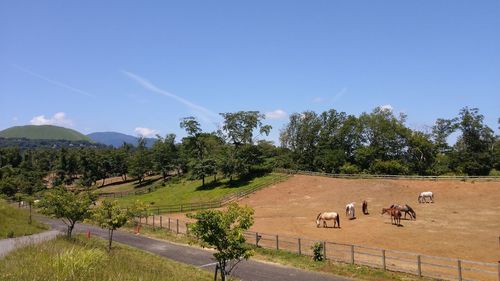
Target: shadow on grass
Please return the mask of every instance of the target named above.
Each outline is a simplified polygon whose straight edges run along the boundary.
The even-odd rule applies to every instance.
[[[148,179],[144,180],[139,184],[140,183],[135,183],[134,185],[134,189],[135,189],[147,186],[152,184],[156,182],[161,180],[163,178],[151,178],[153,179]]]
[[[197,191],[206,190],[212,190],[219,187],[226,188],[238,188],[247,185],[254,179],[258,177],[261,177],[267,175],[264,173],[255,173],[247,175],[241,177],[237,179],[233,179],[232,181],[227,180],[223,181],[212,181],[207,183],[206,182],[204,186],[200,186],[196,188]]]

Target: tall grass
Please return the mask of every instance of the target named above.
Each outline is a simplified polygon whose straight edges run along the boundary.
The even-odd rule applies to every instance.
[[[4,200],[0,200],[0,239],[16,237],[20,236],[29,235],[41,232],[48,229],[48,227],[41,223],[34,220],[33,219],[32,224],[28,224],[28,219],[29,215],[28,210],[24,209],[17,208],[7,204]]]
[[[73,240],[61,238],[35,245],[25,247],[10,254],[0,261],[0,280],[11,281],[40,281],[45,280],[60,281],[67,280],[78,281],[145,280],[157,281],[162,280],[213,280],[212,273],[205,271],[122,245],[117,243],[110,253],[106,252],[105,240],[91,238],[93,239],[88,240],[82,236],[78,236]]]

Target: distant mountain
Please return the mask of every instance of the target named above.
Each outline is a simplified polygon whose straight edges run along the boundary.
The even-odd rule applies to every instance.
[[[121,133],[115,132],[96,132],[86,135],[91,139],[96,142],[107,145],[110,145],[114,147],[119,147],[123,145],[123,143],[132,144],[130,145],[136,146],[138,142],[138,138],[133,136]],[[154,138],[146,138],[146,146],[151,147],[155,143],[156,139]]]
[[[82,141],[93,142],[90,138],[74,130],[62,127],[55,126],[49,125],[27,125],[23,126],[17,126],[6,129],[0,132],[0,138],[11,138],[37,140],[57,140],[78,141]]]

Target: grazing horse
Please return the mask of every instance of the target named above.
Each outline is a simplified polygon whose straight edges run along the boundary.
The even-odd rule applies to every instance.
[[[328,227],[326,221],[329,220],[334,220],[334,225],[333,227],[334,229],[336,224],[340,229],[340,216],[338,213],[334,212],[321,212],[323,213],[319,213],[316,220],[317,226],[318,228],[320,225],[320,221],[323,220],[323,227]]]
[[[363,200],[362,205],[362,211],[364,215],[368,215],[369,214],[368,209],[368,202],[365,200]]]
[[[416,215],[415,211],[408,205],[406,204],[403,206],[404,205],[394,204],[389,207],[390,208],[395,208],[402,212],[404,212],[404,218],[406,219],[407,214],[411,215],[410,216],[410,219],[412,219],[416,220]]]
[[[355,205],[354,207],[355,202],[352,202],[346,205],[346,216],[349,217],[351,218],[349,219],[354,219],[355,217]]]
[[[420,203],[428,203],[426,199],[429,198],[431,203],[434,203],[434,197],[432,192],[430,191],[426,191],[428,192],[423,192],[419,194],[418,201]]]
[[[402,212],[395,208],[383,208],[382,211],[382,215],[386,213],[388,213],[391,217],[391,224],[395,224],[399,226],[401,225],[400,222],[402,214],[400,213]]]

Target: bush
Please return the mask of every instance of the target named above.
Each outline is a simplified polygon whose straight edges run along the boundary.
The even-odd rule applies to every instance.
[[[346,162],[340,169],[340,173],[343,174],[359,174],[360,172],[360,168],[357,166],[353,164]]]
[[[6,238],[14,238],[14,231],[10,230],[11,231],[8,231],[6,236],[8,237]]]
[[[497,169],[492,169],[489,174],[489,176],[500,176],[500,171],[496,170]]]
[[[323,254],[324,248],[323,243],[319,242],[316,242],[311,248],[313,251],[313,260],[316,261],[324,261],[325,259],[324,255]]]
[[[389,161],[376,160],[370,167],[370,171],[373,173],[377,174],[396,175],[404,175],[409,173],[409,169],[407,166],[396,160],[387,160]]]

